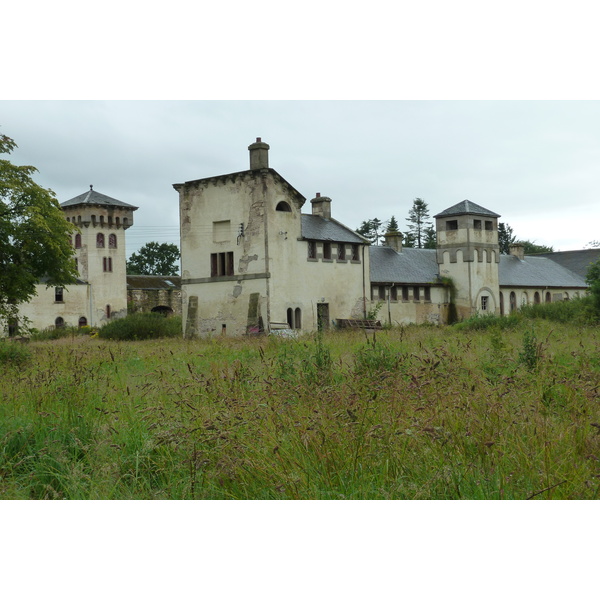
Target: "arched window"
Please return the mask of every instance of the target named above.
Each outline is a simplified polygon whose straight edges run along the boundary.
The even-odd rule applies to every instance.
[[[290,328],[293,329],[294,327],[294,320],[293,309],[288,307],[287,312],[287,322]]]
[[[300,308],[296,308],[295,311],[295,328],[297,329],[301,329],[301,310]]]
[[[527,292],[523,292],[521,300],[521,305],[528,305],[529,303],[528,295]]]
[[[534,304],[540,304],[540,296],[539,292],[536,291],[534,295]]]
[[[78,324],[79,328],[81,328],[87,326],[87,321],[86,317],[83,316],[79,318]]]
[[[500,315],[503,316],[504,314],[504,299],[503,294],[501,291],[499,294],[500,311]]]
[[[105,246],[105,237],[103,233],[99,233],[97,234],[96,247],[99,248],[104,248]]]
[[[292,212],[290,205],[286,202],[285,201],[281,201],[277,204],[276,209],[276,211],[287,212]]]
[[[64,319],[60,316],[55,319],[55,328],[63,328],[65,325]]]
[[[81,249],[82,245],[81,236],[79,233],[75,235],[75,248],[77,249]]]
[[[111,317],[111,307],[110,305],[106,305],[106,315],[107,319],[110,319]]]
[[[515,311],[517,307],[516,300],[516,295],[514,291],[510,293],[510,312],[511,312]]]
[[[109,248],[117,248],[117,238],[116,234],[110,234],[109,237]]]
[[[551,303],[551,294],[550,292],[546,292],[545,297],[545,303]]]

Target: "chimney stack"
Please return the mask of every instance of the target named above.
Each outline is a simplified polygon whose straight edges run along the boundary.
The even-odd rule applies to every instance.
[[[312,208],[312,214],[315,215],[320,216],[326,219],[331,219],[331,198],[327,197],[322,197],[320,193],[316,193],[316,197],[311,200]]]
[[[519,260],[523,261],[524,259],[524,245],[519,243],[514,243],[509,245],[509,252],[511,256],[516,256]]]
[[[269,169],[268,158],[268,153],[270,146],[262,141],[260,137],[256,137],[256,142],[247,147],[250,153],[250,170],[261,169]]]
[[[392,248],[398,253],[402,252],[402,245],[403,235],[400,231],[391,232],[389,231],[384,234],[385,240],[385,245]]]

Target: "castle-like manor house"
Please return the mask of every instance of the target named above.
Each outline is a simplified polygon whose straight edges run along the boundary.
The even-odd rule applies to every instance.
[[[403,248],[401,233],[386,233],[384,246],[371,246],[367,240],[332,217],[332,199],[318,193],[310,202],[311,214],[301,213],[307,199],[269,165],[269,146],[259,139],[249,146],[250,169],[173,185],[179,193],[182,277],[126,276],[125,232],[132,224],[136,207],[91,190],[61,204],[66,219],[79,227],[71,240],[80,278],[67,288],[47,287],[43,281],[37,286],[37,295],[18,312],[36,329],[67,326],[101,326],[112,319],[124,317],[130,309],[183,314],[184,336],[247,335],[287,328],[309,332],[376,315],[383,324],[447,323],[452,308],[459,319],[476,314],[507,314],[524,304],[567,300],[586,293],[585,271],[588,264],[600,258],[600,249],[524,257],[522,246],[513,245],[510,255],[501,255],[498,246],[498,214],[465,199],[435,216],[438,247],[434,250]],[[17,331],[15,325],[8,325],[9,336]]]
[[[403,248],[401,233],[387,233],[385,246],[370,246],[367,240],[333,218],[330,198],[318,194],[311,200],[312,214],[301,214],[307,199],[269,165],[269,146],[259,139],[249,146],[250,170],[174,184],[179,194],[181,239],[184,336],[243,335],[287,327],[307,331],[365,317],[377,310],[377,319],[394,324],[433,322],[447,323],[451,301],[459,319],[478,314],[504,314],[528,303],[562,301],[585,293],[587,286],[583,277],[547,257],[524,256],[522,246],[514,245],[509,256],[499,254],[497,214],[466,199],[436,215],[437,250]]]

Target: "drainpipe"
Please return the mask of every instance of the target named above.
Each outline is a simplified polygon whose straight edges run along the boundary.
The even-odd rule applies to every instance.
[[[366,303],[366,299],[365,276],[365,246],[363,243],[362,248],[362,272],[363,294],[363,319],[366,319],[367,315]]]
[[[392,284],[388,293],[387,303],[388,305],[388,322],[390,326],[392,325],[391,321],[391,290],[396,287],[396,283],[392,283]]]
[[[93,304],[92,297],[92,284],[88,282],[89,289],[88,290],[89,297],[90,319],[90,327],[94,327],[95,326],[94,321]]]

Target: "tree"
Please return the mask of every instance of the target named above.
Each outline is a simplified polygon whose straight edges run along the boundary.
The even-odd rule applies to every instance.
[[[552,246],[539,245],[534,242],[527,240],[520,240],[516,243],[522,244],[524,247],[524,254],[529,255],[542,253],[555,252]]]
[[[388,222],[387,227],[387,232],[394,233],[399,232],[399,227],[397,221],[393,215],[392,216]]]
[[[381,231],[384,225],[382,221],[377,218],[372,219],[368,220],[362,222],[359,228],[354,231],[366,238],[374,244],[377,245],[379,241],[379,239],[383,237],[383,235]]]
[[[66,286],[76,281],[77,274],[70,237],[78,229],[66,220],[54,193],[36,184],[31,177],[38,170],[32,166],[17,166],[3,158],[0,162],[0,317],[12,318],[16,317],[18,304],[29,301],[36,293],[36,286],[42,279],[49,286]],[[0,133],[0,154],[10,154],[18,145],[10,138]]]
[[[424,232],[424,249],[437,249],[437,236],[435,228],[433,225],[429,225]]]
[[[500,253],[506,255],[510,253],[509,249],[511,244],[515,242],[516,238],[510,225],[500,222],[498,225],[498,238]]]
[[[420,248],[424,248],[425,231],[428,226],[431,227],[432,225],[429,219],[429,212],[427,204],[422,198],[415,198],[412,207],[409,211],[409,216],[406,220],[409,222],[408,231],[406,237],[412,236],[415,243],[415,247]]]
[[[165,276],[174,275],[178,275],[179,270],[176,262],[180,257],[180,253],[178,248],[175,244],[169,243],[165,243],[149,242],[140,248],[139,253],[133,253],[127,263],[127,274],[132,275],[161,275]]]
[[[590,293],[596,315],[600,317],[600,260],[590,264],[587,271],[586,280],[590,287]]]

